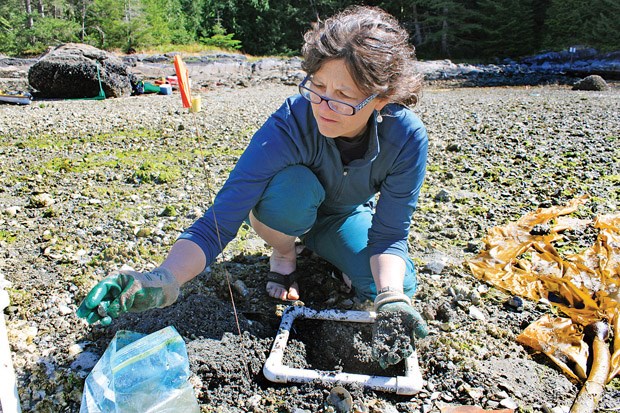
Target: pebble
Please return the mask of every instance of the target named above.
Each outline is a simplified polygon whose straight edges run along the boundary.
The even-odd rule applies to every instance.
[[[446,261],[444,258],[440,257],[436,257],[427,263],[426,264],[423,269],[424,272],[434,274],[439,274],[442,272],[446,265]]]
[[[51,206],[54,202],[54,199],[50,196],[52,195],[45,193],[41,193],[43,194],[37,194],[33,196],[30,198],[29,205],[34,208],[42,208]]]
[[[469,316],[476,320],[483,321],[487,320],[484,314],[481,310],[474,306],[470,306],[469,309]]]
[[[476,401],[480,399],[484,396],[485,392],[483,388],[475,387],[477,388],[471,388],[467,389],[467,393],[473,400],[477,400]]]
[[[438,202],[449,202],[451,199],[451,195],[447,190],[443,189],[436,194],[436,195],[434,199]]]
[[[18,206],[15,206],[6,208],[3,210],[4,214],[5,214],[10,217],[16,217],[19,212],[20,212],[20,208]]]
[[[346,309],[350,309],[353,307],[354,303],[354,301],[348,298],[341,301],[340,304],[341,307]]]
[[[77,370],[89,370],[93,368],[100,358],[100,355],[87,351],[78,354],[75,360],[71,363],[70,368]]]
[[[399,412],[396,407],[392,405],[385,401],[379,401],[375,407],[376,409],[382,413],[399,413]]]
[[[260,402],[262,397],[261,396],[257,394],[252,396],[247,400],[246,404],[248,408],[255,409],[259,408]]]
[[[517,296],[512,296],[506,301],[505,306],[509,309],[516,312],[522,312],[524,308],[524,303],[522,298]]]
[[[499,402],[499,405],[509,409],[517,409],[518,407],[518,405],[511,397],[503,399]]]
[[[471,292],[469,296],[469,300],[470,300],[472,304],[477,305],[480,303],[481,297],[479,292],[475,290]]]
[[[233,287],[235,290],[241,297],[246,298],[250,295],[250,292],[247,286],[242,280],[238,279],[233,283]]]
[[[333,407],[336,412],[349,412],[353,404],[353,400],[351,395],[348,390],[341,386],[336,386],[330,391],[329,395],[326,400],[326,405]]]
[[[60,305],[58,308],[60,314],[64,316],[64,315],[68,315],[73,313],[73,310],[67,306],[65,305]]]

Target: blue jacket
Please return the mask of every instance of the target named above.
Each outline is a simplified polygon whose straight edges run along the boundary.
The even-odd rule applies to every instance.
[[[285,167],[298,164],[305,165],[314,172],[325,189],[326,197],[318,213],[331,214],[347,213],[380,193],[369,234],[370,256],[380,253],[396,254],[407,260],[407,241],[412,214],[415,209],[426,170],[428,140],[426,130],[419,118],[408,109],[400,105],[390,104],[383,109],[383,122],[376,123],[376,111],[371,122],[369,147],[364,157],[343,165],[334,140],[321,135],[311,109],[311,104],[298,94],[287,99],[255,134],[215,199],[212,207],[179,237],[193,241],[201,247],[206,256],[207,265],[211,264],[220,252],[220,248],[213,217],[214,209],[223,247],[235,237],[240,226],[257,203],[272,177]]]

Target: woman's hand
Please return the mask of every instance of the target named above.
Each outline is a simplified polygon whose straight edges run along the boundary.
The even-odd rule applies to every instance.
[[[105,326],[109,325],[113,319],[126,312],[141,312],[153,308],[161,308],[173,304],[178,297],[180,288],[179,283],[170,271],[160,267],[150,272],[142,273],[134,271],[123,271],[119,273],[105,278],[92,288],[77,310],[78,317],[84,318],[90,325],[98,321]]]
[[[379,294],[375,300],[375,309],[377,313],[373,328],[372,356],[384,369],[399,362],[412,354],[414,350],[414,339],[427,337],[428,329],[426,323],[422,317],[411,305],[410,299],[402,293],[390,291],[385,293]]]

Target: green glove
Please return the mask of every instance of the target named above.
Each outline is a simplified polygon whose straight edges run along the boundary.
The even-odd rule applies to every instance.
[[[165,268],[158,268],[150,272],[144,273],[133,271],[122,271],[118,274],[106,277],[95,286],[91,290],[81,304],[77,311],[78,317],[84,318],[90,325],[98,321],[105,326],[109,325],[113,319],[126,312],[141,312],[153,308],[160,308],[168,306],[175,302],[179,295],[180,285],[172,273]]]
[[[427,337],[428,329],[426,323],[422,317],[412,306],[409,297],[399,292],[390,291],[378,295],[374,303],[374,307],[377,314],[373,325],[372,356],[380,365],[384,369],[399,362],[412,354],[414,350],[414,339]]]

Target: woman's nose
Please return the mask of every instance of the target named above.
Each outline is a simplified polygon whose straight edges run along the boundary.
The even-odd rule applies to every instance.
[[[327,100],[323,99],[320,104],[323,108],[324,109],[328,110],[329,108],[330,110],[329,105]]]

